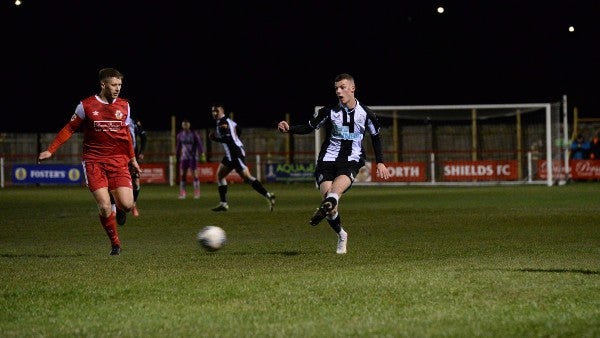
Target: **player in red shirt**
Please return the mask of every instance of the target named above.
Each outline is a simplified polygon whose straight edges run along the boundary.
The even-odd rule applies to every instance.
[[[77,131],[81,129],[84,135],[83,140],[82,162],[86,183],[98,206],[100,222],[111,242],[111,248],[110,255],[120,255],[121,247],[116,225],[116,217],[111,206],[110,193],[114,196],[117,208],[125,212],[130,212],[134,205],[132,182],[129,166],[138,173],[141,171],[136,159],[130,129],[133,122],[130,116],[130,106],[128,101],[118,97],[122,86],[123,75],[117,70],[112,68],[104,68],[99,71],[99,77],[101,90],[99,94],[91,96],[81,101],[77,106],[70,120],[60,131],[47,149],[39,154],[38,160],[41,161],[49,158]]]

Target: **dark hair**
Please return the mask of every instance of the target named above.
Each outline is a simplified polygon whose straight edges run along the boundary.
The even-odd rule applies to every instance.
[[[219,107],[223,109],[225,112],[226,108],[225,110],[225,105],[223,103],[219,102],[213,102],[211,106],[214,107],[218,107],[219,109]]]
[[[113,68],[104,68],[99,71],[99,79],[100,81],[104,81],[106,79],[114,77],[116,78],[123,79],[123,74],[119,72],[119,71]]]
[[[347,73],[343,73],[336,76],[334,82],[340,82],[338,81],[346,80],[354,82],[354,77]]]

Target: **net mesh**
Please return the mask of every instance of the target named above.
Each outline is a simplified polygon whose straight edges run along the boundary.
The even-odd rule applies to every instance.
[[[404,176],[392,182],[439,184],[450,183],[467,183],[471,184],[492,183],[549,183],[547,160],[551,160],[552,180],[560,179],[563,171],[562,155],[565,149],[562,135],[561,110],[561,102],[554,103],[524,104],[421,106],[372,106],[382,126],[381,135],[386,160],[403,170],[405,164],[415,164],[421,171],[416,179]],[[365,149],[368,161],[374,159],[370,137],[365,139]],[[506,174],[500,171],[511,172]]]

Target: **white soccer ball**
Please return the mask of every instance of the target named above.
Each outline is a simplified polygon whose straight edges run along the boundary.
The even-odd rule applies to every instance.
[[[201,247],[208,251],[214,251],[218,250],[223,247],[226,241],[226,235],[225,231],[221,228],[217,226],[205,226],[197,235],[197,241]]]

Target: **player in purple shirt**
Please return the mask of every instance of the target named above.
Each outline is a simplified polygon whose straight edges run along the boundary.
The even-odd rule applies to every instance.
[[[198,133],[191,129],[191,124],[189,120],[185,119],[181,123],[182,129],[177,135],[176,140],[176,152],[179,163],[180,187],[179,199],[186,199],[186,185],[188,172],[193,176],[194,197],[196,199],[200,198],[200,189],[199,172],[197,165],[199,158],[204,158],[204,148],[203,143]]]

